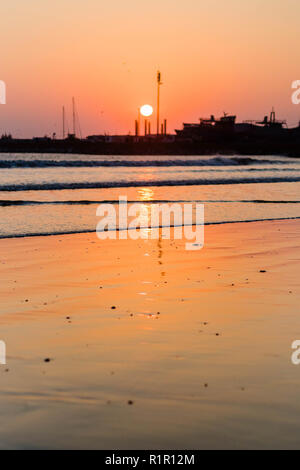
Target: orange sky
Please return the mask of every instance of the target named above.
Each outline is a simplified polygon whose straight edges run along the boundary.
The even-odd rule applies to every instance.
[[[170,131],[186,122],[197,121],[198,117],[212,114],[219,115],[224,111],[237,114],[238,120],[261,118],[275,106],[279,118],[287,118],[290,125],[295,125],[300,118],[300,107],[291,104],[291,82],[300,78],[299,21],[300,11],[300,0],[187,0],[179,2],[172,0],[110,0],[106,2],[97,0],[11,0],[1,5],[0,28],[1,62],[0,79],[5,81],[7,86],[7,105],[0,105],[0,132],[11,132],[17,137],[61,133],[61,107],[65,103],[71,121],[71,97],[76,97],[83,135],[107,132],[112,133],[134,131],[133,124],[139,106],[147,102],[155,107],[156,97],[155,79],[157,68],[161,69],[163,85],[161,91],[161,117],[167,117]]]

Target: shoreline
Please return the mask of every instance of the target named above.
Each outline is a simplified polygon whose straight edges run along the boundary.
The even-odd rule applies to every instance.
[[[57,236],[74,235],[97,234],[96,230],[92,229],[93,230],[76,231],[64,232],[42,233],[19,234],[13,235],[0,235],[0,240],[13,239],[25,238],[48,237]],[[294,217],[262,219],[237,221],[230,221],[212,222],[204,223],[204,227],[224,225],[235,224],[246,224],[255,223],[274,222],[298,220],[300,219],[300,217]],[[116,232],[127,231],[131,228],[122,229],[117,228],[113,230],[107,230],[107,232]],[[184,226],[194,227],[197,225],[195,224],[187,224]],[[172,225],[171,223],[170,228],[172,229],[178,227],[178,225]],[[150,228],[148,227],[141,227],[140,231],[141,230]],[[160,229],[163,227],[153,227],[153,229]],[[100,202],[95,202],[95,204],[100,204]],[[118,203],[116,200],[116,204]],[[153,204],[153,202],[150,203]]]

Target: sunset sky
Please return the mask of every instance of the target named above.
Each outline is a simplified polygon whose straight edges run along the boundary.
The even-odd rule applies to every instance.
[[[299,36],[300,0],[188,0],[177,2],[173,0],[108,0],[12,0],[1,3],[1,65],[0,80],[5,80],[7,87],[7,105],[0,105],[0,132],[12,132],[16,138],[56,133],[61,136],[61,106],[65,104],[71,126],[71,97],[75,95],[83,135],[99,133],[125,133],[134,131],[134,121],[139,106],[148,103],[156,107],[156,70],[161,69],[163,85],[161,89],[161,118],[168,117],[168,131],[181,127],[183,122],[196,122],[200,116],[219,115],[224,111],[237,115],[239,121],[246,119],[260,119],[275,106],[278,118],[287,118],[289,125],[296,125],[300,117],[300,107],[291,103],[291,82],[300,78],[300,57]]]

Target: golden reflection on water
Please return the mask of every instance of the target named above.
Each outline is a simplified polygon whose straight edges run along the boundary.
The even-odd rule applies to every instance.
[[[143,239],[147,239],[150,237],[151,229],[149,228],[151,225],[151,205],[145,204],[141,204],[141,208],[139,216],[141,223],[141,238]],[[141,202],[152,201],[154,200],[154,193],[153,189],[145,187],[146,188],[140,188],[138,191],[138,198]]]
[[[153,201],[155,197],[155,193],[153,189],[148,187],[144,187],[139,189],[138,190],[139,200],[142,202]],[[145,228],[147,225],[150,226],[151,218],[151,205],[146,204],[142,206],[142,213],[141,213],[143,220]],[[158,244],[157,242],[158,250],[158,261],[159,265],[162,265],[162,255],[163,253],[162,248],[162,244],[161,229],[159,229]],[[151,229],[144,228],[146,229],[142,229],[142,232],[144,232],[144,237],[151,232]],[[163,275],[166,273],[162,273],[162,277]]]
[[[146,188],[140,188],[138,191],[139,199],[141,202],[146,201],[153,201],[154,199],[154,190],[150,188],[144,187]]]

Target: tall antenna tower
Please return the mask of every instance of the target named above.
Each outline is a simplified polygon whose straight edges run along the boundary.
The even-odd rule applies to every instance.
[[[157,135],[159,135],[160,131],[160,94],[160,87],[162,83],[161,80],[161,74],[159,70],[157,73]]]

